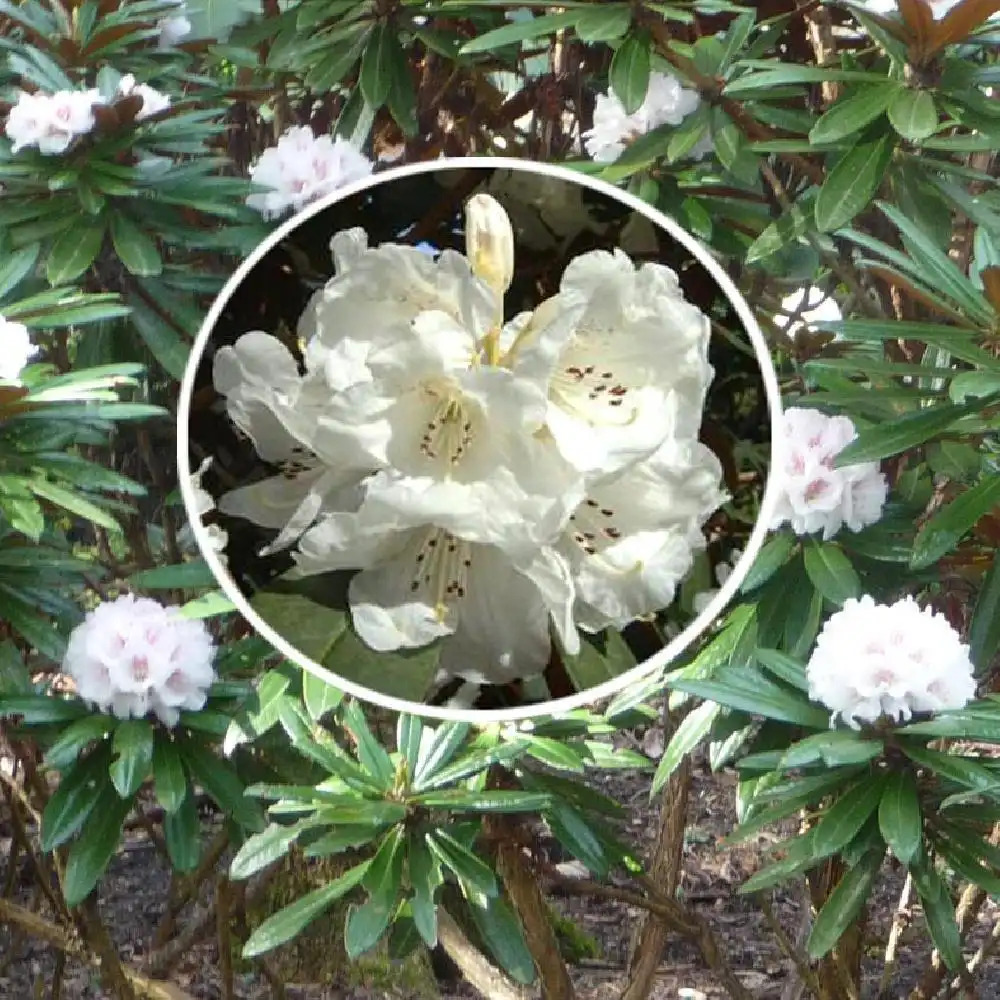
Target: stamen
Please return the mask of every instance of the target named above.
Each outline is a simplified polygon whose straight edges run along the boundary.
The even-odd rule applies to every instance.
[[[441,529],[433,528],[428,531],[415,557],[415,571],[410,583],[410,590],[413,594],[425,589],[427,593],[427,604],[434,608],[434,614],[438,621],[444,620],[452,603],[466,596],[468,584],[468,572],[473,562],[470,544],[449,534]]]

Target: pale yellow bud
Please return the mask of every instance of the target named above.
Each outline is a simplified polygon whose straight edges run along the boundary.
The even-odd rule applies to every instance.
[[[497,200],[484,192],[471,197],[466,205],[466,254],[474,274],[485,282],[501,296],[507,291],[513,278],[514,260],[514,239],[512,227],[507,213]]]

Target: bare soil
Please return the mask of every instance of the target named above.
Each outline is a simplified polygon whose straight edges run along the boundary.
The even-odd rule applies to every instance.
[[[789,980],[789,967],[762,912],[753,901],[737,895],[739,884],[759,866],[775,835],[767,833],[738,847],[722,847],[719,842],[734,826],[734,775],[695,768],[685,849],[682,893],[709,920],[732,965],[747,989],[762,1000],[779,1000]],[[166,864],[143,832],[131,833],[102,885],[99,904],[124,959],[141,966],[164,910],[169,876]],[[572,969],[579,1000],[618,1000],[631,937],[641,914],[617,903],[577,898],[556,898],[553,903],[594,945],[595,957],[578,960]],[[56,960],[53,951],[41,943],[12,936],[9,928],[0,927],[0,1000],[47,1000]],[[662,956],[661,971],[652,1000],[714,1000],[725,996],[703,965],[694,946],[672,938]],[[650,848],[655,834],[656,815],[648,800],[649,775],[633,772],[607,772],[593,777],[593,784],[622,803],[629,818],[625,832],[637,847]],[[170,981],[185,992],[177,1000],[224,1000],[219,981],[217,945],[212,938],[188,951],[171,973]],[[374,1000],[384,998],[424,998],[426,990],[383,982],[368,984],[285,982],[285,1000]],[[865,998],[875,998],[886,935],[904,882],[900,873],[888,869],[873,904],[870,923],[873,945],[867,958]],[[910,909],[899,969],[889,996],[904,999],[915,985],[931,952],[919,907]],[[103,1000],[106,996],[93,971],[71,961],[63,971],[60,1000]],[[255,970],[237,975],[235,1000],[270,1000],[271,986]],[[802,903],[790,895],[778,895],[775,912],[792,938],[802,926]],[[1000,914],[992,900],[984,908],[965,949],[968,956],[987,939]],[[977,990],[981,1000],[1000,997],[1000,959],[987,959]],[[439,974],[437,984],[441,1000],[470,1000],[476,996],[464,982]],[[1,858],[8,846],[0,837]],[[0,861],[0,881],[7,879]]]

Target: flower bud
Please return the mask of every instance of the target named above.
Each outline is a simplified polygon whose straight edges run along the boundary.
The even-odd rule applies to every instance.
[[[496,291],[498,295],[503,295],[510,286],[513,277],[514,259],[514,240],[512,227],[507,213],[497,200],[488,194],[481,193],[472,197],[466,204],[466,253],[474,274]]]

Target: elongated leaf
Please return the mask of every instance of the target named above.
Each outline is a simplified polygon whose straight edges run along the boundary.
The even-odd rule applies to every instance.
[[[828,175],[816,200],[814,214],[817,227],[821,232],[829,232],[845,226],[868,204],[879,188],[892,157],[894,137],[888,133],[872,136],[865,136],[837,162]]]
[[[938,127],[938,115],[933,95],[927,91],[906,89],[901,89],[893,97],[888,109],[888,117],[895,130],[904,138],[913,142],[919,142],[935,133]]]
[[[954,549],[963,536],[975,526],[981,518],[1000,507],[1000,474],[987,474],[974,486],[964,492],[934,515],[921,529],[916,538],[910,565],[913,570],[926,568]]]
[[[154,745],[154,735],[152,725],[146,719],[130,719],[119,724],[115,730],[112,746],[112,750],[116,757],[110,768],[112,782],[122,797],[130,797],[136,792],[150,772]]]
[[[994,559],[982,583],[969,630],[970,656],[978,674],[985,673],[1000,648],[1000,560]]]
[[[886,782],[879,808],[879,824],[882,835],[894,854],[901,863],[908,864],[916,855],[920,847],[922,838],[922,819],[919,799],[913,773],[907,770],[892,773]]]
[[[535,965],[527,946],[520,923],[515,913],[504,899],[487,897],[484,908],[471,904],[468,908],[474,923],[484,942],[503,970],[517,982],[528,985],[535,980]]]
[[[311,718],[315,721],[319,721],[329,712],[333,711],[343,700],[343,693],[331,685],[324,679],[308,671],[303,671],[302,680],[304,703]]]
[[[117,255],[128,271],[132,274],[140,276],[155,276],[162,272],[160,253],[154,240],[129,218],[120,212],[115,212],[111,219],[111,238]]]
[[[961,935],[955,918],[954,907],[946,885],[931,863],[925,857],[913,861],[910,867],[916,889],[923,905],[925,919],[932,939],[946,966],[953,971],[959,968],[962,962]]]
[[[167,813],[172,813],[179,808],[187,792],[187,780],[182,761],[176,746],[173,741],[159,737],[154,744],[152,760],[153,777],[157,800]]]
[[[410,900],[411,912],[418,931],[427,946],[433,948],[437,943],[436,893],[443,880],[440,864],[430,850],[425,838],[411,830],[407,858],[409,882],[413,893]]]
[[[470,888],[487,896],[497,895],[497,884],[496,877],[492,870],[472,852],[444,830],[438,829],[428,835],[427,844],[432,852],[442,864],[451,869],[459,880],[467,884]]]
[[[709,733],[720,712],[720,707],[712,702],[705,702],[684,716],[671,738],[659,762],[651,784],[650,797],[657,795],[683,760]]]
[[[417,790],[425,787],[428,781],[436,776],[437,772],[451,761],[458,749],[465,741],[470,730],[469,724],[462,722],[447,722],[438,727],[428,739],[426,734],[422,742],[413,773],[413,786]]]
[[[487,32],[472,39],[465,43],[460,50],[460,55],[488,52],[492,52],[504,46],[550,34],[573,25],[579,16],[578,11],[569,11],[564,13],[549,14],[513,22]]]
[[[102,245],[105,231],[103,223],[83,222],[69,226],[56,240],[49,251],[46,263],[46,275],[50,285],[55,286],[69,282],[78,277],[90,267]]]
[[[597,8],[578,13],[574,25],[576,33],[583,42],[590,44],[616,40],[626,34],[631,24],[632,12],[627,4],[606,3]]]
[[[31,489],[36,495],[78,516],[116,533],[121,531],[119,524],[112,515],[78,493],[50,481],[40,479],[31,481]]]
[[[809,134],[810,142],[818,145],[835,142],[858,132],[885,112],[901,89],[901,84],[895,81],[884,81],[860,88],[853,94],[840,100],[819,118]]]
[[[394,65],[403,57],[395,29],[390,23],[378,22],[372,30],[362,57],[359,84],[367,104],[373,108],[380,108],[388,98],[393,79]]]
[[[394,777],[394,768],[388,752],[381,745],[369,728],[360,703],[352,700],[347,705],[343,713],[344,723],[354,737],[359,761],[366,771],[383,787],[389,787]]]
[[[825,812],[814,829],[814,849],[819,856],[827,856],[842,850],[849,845],[878,807],[882,796],[885,783],[881,776],[873,774],[861,781],[835,801]]]
[[[45,754],[44,760],[45,766],[58,770],[62,770],[75,764],[88,745],[97,740],[103,740],[115,725],[112,717],[102,714],[93,714],[79,719],[67,726]]]
[[[249,958],[267,952],[293,938],[334,903],[359,884],[366,873],[369,863],[365,861],[349,870],[341,876],[324,886],[310,892],[265,920],[251,935],[243,948],[243,956]]]
[[[80,829],[92,813],[98,801],[111,786],[108,771],[110,756],[110,746],[104,746],[63,775],[58,787],[46,805],[42,816],[41,843],[42,850],[47,853],[65,843]]]
[[[93,891],[114,854],[120,841],[124,821],[133,805],[132,799],[123,799],[109,783],[95,798],[91,822],[87,825],[86,833],[74,842],[68,854],[63,882],[63,893],[67,904],[72,907],[78,905]]]
[[[635,33],[628,36],[615,51],[610,68],[609,77],[611,88],[622,103],[626,113],[631,114],[638,110],[646,96],[649,86],[651,59],[649,38],[640,33]]]
[[[263,832],[251,836],[245,841],[231,862],[229,874],[232,879],[242,880],[250,877],[286,855],[290,847],[310,824],[308,821],[286,825],[271,823]]]
[[[849,867],[834,890],[827,899],[816,918],[807,943],[807,953],[816,960],[833,950],[846,930],[851,926],[869,898],[883,860],[883,851],[872,850],[865,853],[859,862]]]
[[[814,587],[828,600],[839,607],[849,598],[857,598],[861,590],[861,584],[858,575],[850,561],[839,546],[829,542],[821,542],[811,539],[804,547],[804,563],[806,571]]]
[[[165,816],[163,824],[164,837],[169,857],[174,868],[180,872],[189,872],[197,868],[201,855],[201,839],[197,803],[192,791],[188,789],[178,808]]]

